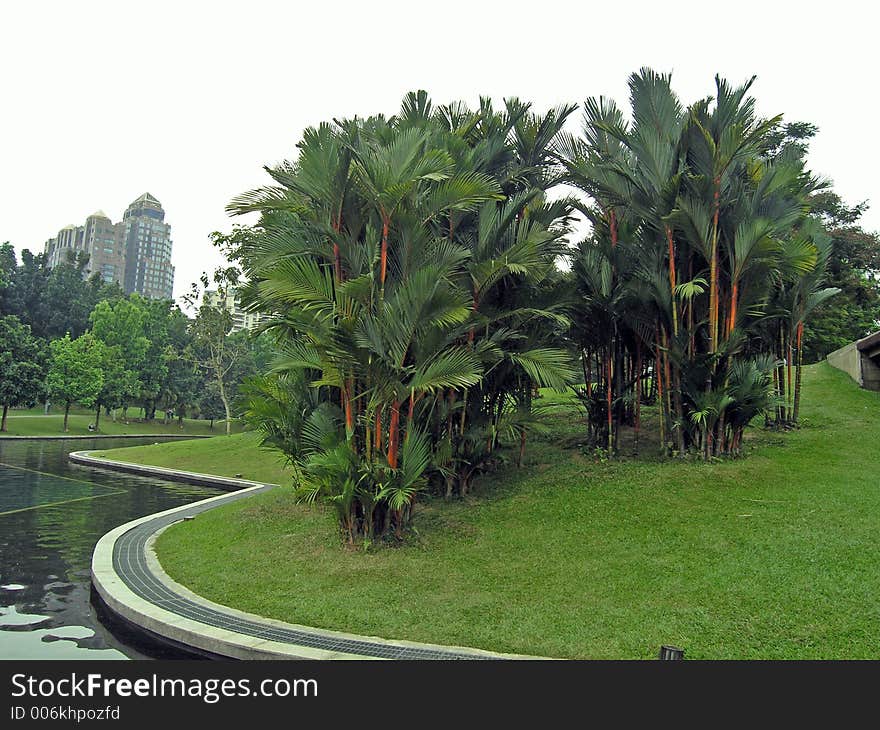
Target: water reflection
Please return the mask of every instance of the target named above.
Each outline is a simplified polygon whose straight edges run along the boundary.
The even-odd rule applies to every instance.
[[[144,439],[116,439],[55,441],[0,440],[0,658],[95,659],[139,658],[143,655],[108,632],[96,617],[90,602],[89,569],[92,551],[98,539],[109,530],[132,519],[217,494],[217,490],[97,470],[68,463],[69,451],[153,443],[156,437]]]

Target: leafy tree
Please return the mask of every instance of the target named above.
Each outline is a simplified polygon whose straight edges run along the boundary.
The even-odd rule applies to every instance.
[[[209,281],[207,276],[203,277],[201,291],[196,283],[188,297],[189,302],[203,301],[190,328],[191,343],[186,357],[197,366],[210,380],[223,407],[227,435],[231,432],[232,408],[239,369],[248,352],[248,340],[245,332],[236,337],[229,334],[232,327],[232,316],[223,305],[227,289],[235,284],[237,277],[237,268],[231,267],[226,269],[218,269],[214,274],[214,283],[220,293],[219,304],[212,305],[204,300],[204,292],[208,289]]]
[[[225,418],[228,412],[227,405],[223,400],[220,394],[217,380],[210,375],[203,380],[203,386],[200,391],[196,404],[200,418],[210,421],[210,427],[213,431],[215,420]],[[229,430],[227,427],[227,435]]]
[[[174,410],[181,428],[187,411],[197,409],[202,379],[197,366],[188,356],[191,345],[191,336],[189,330],[190,321],[176,306],[169,311],[167,327],[168,341],[167,375],[163,385],[161,398],[166,407]]]
[[[21,323],[19,319],[12,315],[0,316],[0,404],[2,404],[2,421],[0,431],[6,431],[8,409],[11,407],[31,405],[39,399],[45,389],[45,361],[42,341],[33,337],[29,326]]]
[[[50,343],[51,358],[47,379],[47,388],[50,399],[65,403],[63,430],[67,433],[69,412],[72,404],[77,403],[87,408],[94,407],[104,386],[104,368],[108,358],[106,346],[89,332],[72,340],[69,334]]]
[[[163,393],[168,375],[168,362],[174,355],[169,342],[169,319],[173,304],[170,300],[147,300],[137,297],[137,301],[144,311],[144,334],[149,345],[147,349],[139,371],[141,395],[147,420],[154,419],[157,404]]]
[[[0,247],[0,316],[17,313],[14,300],[14,282],[17,269],[17,260],[14,249],[9,242],[5,242]]]
[[[121,347],[117,345],[109,346],[105,344],[102,352],[103,358],[100,364],[103,377],[103,385],[94,400],[94,405],[96,413],[95,424],[95,429],[99,429],[101,409],[104,408],[108,410],[126,405],[133,392],[137,392],[138,381],[136,372],[127,368],[125,359]]]
[[[57,265],[49,272],[45,297],[47,320],[46,330],[49,337],[60,337],[68,333],[75,339],[89,328],[89,316],[95,304],[88,282],[83,277],[89,258],[86,252],[69,252],[68,260]]]
[[[151,347],[151,342],[146,335],[146,317],[145,300],[134,294],[130,299],[119,299],[113,302],[106,300],[99,302],[90,314],[91,330],[93,335],[107,347],[104,377],[104,386],[96,404],[97,409],[96,426],[99,420],[101,406],[108,408],[127,407],[131,401],[140,395],[142,388],[140,374],[144,369],[147,352]]]
[[[48,301],[47,293],[49,273],[46,268],[44,254],[33,255],[29,250],[23,250],[21,257],[21,263],[15,271],[13,283],[8,295],[8,304],[10,313],[17,315],[24,323],[29,325],[34,335],[47,340],[52,334],[49,330]]]
[[[857,224],[867,205],[863,203],[849,207],[831,190],[812,197],[813,208],[820,216],[831,241],[826,270],[826,285],[839,289],[840,293],[819,306],[806,324],[804,331],[804,358],[809,362],[820,360],[831,352],[880,329],[880,235],[867,232]]]

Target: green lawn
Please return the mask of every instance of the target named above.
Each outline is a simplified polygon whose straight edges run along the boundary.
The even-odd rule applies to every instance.
[[[159,417],[150,422],[144,422],[131,416],[138,409],[130,409],[128,423],[119,418],[115,421],[102,414],[97,432],[90,432],[87,427],[95,421],[95,411],[72,410],[69,417],[67,435],[63,430],[63,410],[54,409],[48,415],[44,415],[42,407],[28,410],[11,410],[8,415],[6,432],[0,433],[0,437],[9,436],[120,435],[134,434],[203,435],[216,435],[224,433],[224,423],[216,420],[212,429],[208,420],[184,419],[183,428],[179,428],[176,419],[170,420],[168,424],[163,424],[163,418]],[[232,425],[234,431],[241,431],[241,426],[236,423]]]
[[[278,452],[261,449],[255,433],[239,433],[228,436],[219,436],[215,439],[204,439],[139,446],[89,452],[93,456],[130,462],[226,476],[279,484],[290,484],[292,477],[290,469],[286,467]]]
[[[475,496],[462,503],[423,503],[416,520],[420,538],[403,547],[360,552],[344,549],[330,510],[296,505],[288,488],[226,506],[169,528],[157,542],[161,561],[172,577],[219,603],[293,622],[372,635],[558,657],[599,658],[650,658],[664,642],[682,646],[691,658],[878,658],[880,646],[880,394],[861,391],[842,373],[822,364],[806,369],[803,428],[786,434],[756,432],[746,459],[711,464],[628,460],[600,463],[567,444],[580,427],[562,403],[550,420],[554,431],[532,446],[527,469],[509,468],[476,484]],[[226,449],[220,439],[189,445],[216,454],[204,460],[201,471],[220,463]],[[266,456],[242,438],[240,473]]]

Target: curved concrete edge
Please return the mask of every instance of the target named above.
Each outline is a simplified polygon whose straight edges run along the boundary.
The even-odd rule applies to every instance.
[[[153,575],[176,593],[211,610],[226,613],[246,620],[257,621],[265,625],[308,632],[334,639],[347,639],[359,641],[369,641],[391,646],[454,652],[458,654],[468,654],[478,658],[503,659],[542,659],[542,657],[499,653],[469,647],[430,644],[403,640],[392,640],[381,637],[323,629],[285,622],[246,612],[213,602],[193,592],[169,576],[162,567],[155,550],[155,542],[170,525],[158,530],[149,540],[147,546],[147,562]],[[346,659],[357,660],[361,659],[374,660],[379,658],[340,652],[331,652],[305,647],[295,647],[297,657],[290,657],[290,644],[267,641],[260,644],[271,644],[280,647],[284,658]],[[298,656],[302,652],[308,652],[308,657]]]
[[[108,439],[158,438],[167,439],[196,439],[213,438],[213,436],[201,434],[199,435],[175,434],[95,434],[93,435],[29,436],[13,435],[0,435],[0,442],[7,440],[48,440],[52,441],[59,440],[85,440]]]
[[[201,505],[225,501],[229,495],[219,495],[207,499],[145,516],[114,528],[99,540],[94,550],[91,567],[91,580],[98,594],[110,610],[127,621],[159,637],[212,654],[234,659],[283,660],[301,659],[312,660],[372,660],[381,658],[342,652],[335,652],[264,639],[205,624],[176,614],[147,601],[133,592],[116,572],[113,563],[114,548],[117,540],[131,529],[156,518],[188,510],[196,504]],[[156,539],[167,527],[157,529],[147,543],[147,562],[153,575],[175,593],[201,605],[207,610],[225,613],[275,627],[305,631],[335,639],[350,639],[380,643],[392,646],[453,652],[472,656],[476,659],[539,660],[547,657],[500,653],[468,647],[431,644],[352,634],[289,623],[249,613],[209,601],[173,580],[162,568],[154,549]],[[168,472],[180,480],[199,479],[196,483],[240,490],[241,494],[262,491],[272,485],[190,472],[115,462],[89,457],[87,452],[73,452],[69,455],[72,461],[90,466],[104,467],[169,479]]]
[[[68,454],[69,461],[82,465],[145,476],[151,476],[171,481],[182,482],[202,486],[215,487],[232,491],[236,491],[265,484],[249,480],[224,477],[155,466],[143,465],[91,456],[92,451],[75,451]]]

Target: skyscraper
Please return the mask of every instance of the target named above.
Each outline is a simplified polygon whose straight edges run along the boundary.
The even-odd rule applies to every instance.
[[[208,290],[204,292],[202,303],[217,308],[223,308],[230,313],[232,319],[231,334],[243,330],[253,330],[263,322],[263,317],[260,313],[247,311],[240,304],[238,292],[235,288],[229,288],[223,298],[218,290]]]
[[[164,222],[164,212],[159,201],[149,193],[145,193],[129,205],[124,214],[122,223],[125,246],[125,268],[123,286],[126,293],[137,292],[149,298],[172,298],[174,268],[171,264],[171,255],[172,243],[170,235],[170,225]]]
[[[83,226],[67,225],[45,244],[47,266],[51,268],[67,260],[68,253],[87,252],[90,258],[85,271],[86,277],[99,272],[104,282],[118,282],[127,294],[135,292],[149,298],[173,298],[174,267],[171,263],[172,242],[170,235],[170,225],[164,222],[165,213],[159,201],[149,193],[144,193],[127,207],[121,222],[114,224],[102,210],[90,215]]]

